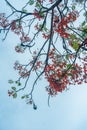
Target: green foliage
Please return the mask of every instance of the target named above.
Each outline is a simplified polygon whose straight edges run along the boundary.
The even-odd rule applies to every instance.
[[[39,13],[41,17],[44,17],[44,15],[43,11],[40,11]]]
[[[12,85],[10,92],[9,90],[9,95],[12,95],[14,99],[17,98],[17,87],[13,86]],[[13,84],[17,86],[21,86],[21,85],[20,81],[16,81],[10,80],[8,82],[9,84]]]
[[[33,5],[34,4],[34,0],[29,0],[29,5]]]
[[[15,91],[16,91],[16,87],[12,86],[11,88]]]
[[[82,27],[85,26],[86,22],[84,20],[82,23]]]
[[[16,91],[13,95],[13,98],[17,98],[17,94]]]
[[[73,76],[73,74],[72,73],[68,73],[68,76]]]
[[[27,13],[27,10],[26,9],[22,9],[22,12]]]
[[[71,34],[70,36],[70,40],[71,38],[72,40],[76,39],[76,35],[75,34]]]
[[[25,95],[20,98],[22,99],[26,98],[25,97]]]
[[[72,10],[76,10],[74,9],[76,8],[73,4],[72,9]]]
[[[21,86],[21,85],[20,81],[16,81],[14,82],[18,85],[16,86]]]
[[[76,2],[81,3],[85,0],[75,0]]]
[[[76,51],[78,50],[79,46],[78,42],[77,41],[73,41],[72,44],[73,49]]]
[[[80,15],[81,10],[80,12],[78,8],[75,4],[72,3],[69,7],[68,4],[71,2],[66,1],[66,5],[63,0],[57,1],[59,0],[55,1],[37,0],[28,0],[28,1],[23,7],[21,11],[14,8],[12,9],[13,13],[8,16],[10,17],[4,17],[1,13],[0,24],[1,22],[0,27],[8,33],[8,29],[10,30],[19,36],[20,42],[15,48],[16,53],[23,53],[28,47],[31,56],[28,55],[29,59],[28,63],[24,64],[20,64],[19,62],[15,62],[14,69],[18,71],[19,77],[17,81],[9,80],[8,82],[11,86],[11,90],[7,92],[9,96],[13,96],[13,98],[16,98],[18,92],[24,90],[28,84],[29,76],[31,76],[31,73],[35,72],[36,79],[33,83],[32,89],[28,91],[28,94],[24,93],[20,98],[26,100],[27,104],[32,104],[34,109],[35,109],[36,111],[37,107],[34,102],[33,96],[33,92],[36,84],[38,80],[42,75],[44,72],[46,78],[49,83],[49,89],[47,86],[46,92],[47,90],[48,94],[52,96],[58,94],[56,93],[61,92],[67,88],[67,85],[70,85],[70,83],[74,84],[75,81],[78,84],[82,83],[82,79],[86,77],[82,75],[82,78],[78,78],[84,73],[79,71],[82,69],[84,72],[84,68],[82,68],[77,64],[78,65],[74,64],[80,59],[83,60],[79,57],[81,52],[86,50],[81,47],[83,47],[83,43],[85,43],[84,46],[86,46],[86,42],[87,30],[87,13],[86,9],[81,12],[85,12],[84,15],[84,19],[82,19],[82,23],[80,27],[78,29],[78,25],[74,24]],[[39,39],[43,38],[42,39],[40,46],[36,44]],[[83,2],[83,0],[77,0],[74,2]],[[58,44],[58,43],[60,39],[61,38],[63,42],[62,42]],[[11,23],[11,15],[14,19]],[[61,79],[63,74],[64,74],[63,78],[61,81],[57,79]],[[22,79],[24,84],[25,85],[21,86]],[[78,80],[74,80],[74,79],[77,75]],[[30,8],[32,8],[30,12],[28,12],[28,8],[30,11]],[[63,44],[62,49],[61,51],[61,44]],[[85,61],[85,58],[82,59]],[[35,27],[35,31],[34,33],[34,29]],[[84,79],[85,83],[86,79]],[[32,52],[34,51],[35,53]],[[66,7],[67,4],[67,8]]]
[[[41,31],[47,32],[47,29],[45,25],[42,27],[42,24],[39,24],[39,28],[43,30]]]
[[[11,80],[8,80],[9,85],[10,84],[13,84],[14,82],[14,81],[10,79]]]
[[[87,26],[85,20],[82,24],[82,36],[84,39],[87,35]]]
[[[67,64],[67,69],[72,69],[72,65],[71,64]]]
[[[70,38],[72,41],[72,47],[76,52],[78,50],[79,46],[79,39],[75,36],[77,35],[73,34],[69,36],[71,37]]]
[[[69,54],[67,54],[65,58],[67,59],[65,60],[69,60]]]
[[[35,6],[39,9],[41,8],[41,4],[37,1]]]
[[[29,97],[29,95],[24,95],[20,98],[22,99],[26,98],[27,100]]]
[[[83,15],[86,17],[87,17],[87,10]]]

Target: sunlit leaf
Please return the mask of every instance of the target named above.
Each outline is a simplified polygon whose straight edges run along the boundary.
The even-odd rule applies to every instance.
[[[70,37],[72,40],[76,39],[76,35],[75,34],[71,34]]]
[[[73,49],[76,50],[79,48],[79,45],[77,41],[73,41],[72,44]]]

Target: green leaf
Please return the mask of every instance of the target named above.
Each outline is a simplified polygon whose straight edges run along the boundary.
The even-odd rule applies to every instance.
[[[29,95],[25,95],[26,98],[29,98]]]
[[[21,99],[24,99],[25,97],[26,96],[22,96]]]
[[[75,34],[71,34],[70,37],[72,40],[77,39]]]
[[[72,44],[73,49],[76,50],[79,48],[79,45],[77,41],[73,41]]]
[[[21,86],[21,83],[19,81],[15,81],[15,83],[19,86]]]
[[[73,76],[73,74],[71,73],[69,73],[68,76]]]
[[[67,64],[67,69],[71,69],[72,67],[72,65],[71,64]]]
[[[73,10],[75,10],[75,6],[73,4],[72,9]]]
[[[68,61],[69,59],[69,55],[68,53],[65,57]]]
[[[83,32],[87,33],[87,25],[83,27],[82,30]]]
[[[21,83],[20,82],[16,85],[21,86]]]
[[[19,81],[15,81],[15,82],[17,85]]]
[[[14,87],[10,87],[14,90],[16,90],[16,87],[12,86]]]
[[[15,82],[12,80],[8,80],[9,85],[10,84],[13,84]]]
[[[47,31],[47,30],[46,26],[44,26],[41,24],[39,24],[39,28],[43,30],[42,31],[48,32]]]
[[[43,27],[43,31],[47,32],[47,28],[45,27]]]
[[[22,9],[22,12],[27,13],[27,10],[26,9]]]
[[[40,16],[44,17],[44,13],[45,12],[41,11],[39,12]]]
[[[13,98],[17,98],[17,93],[14,93],[13,96]]]
[[[38,8],[42,7],[41,6],[41,4],[37,1],[35,6]]]
[[[82,23],[82,25],[83,27],[86,23],[84,20]]]
[[[34,4],[34,0],[29,0],[29,5],[33,5]]]
[[[87,17],[87,10],[83,15],[83,16]]]

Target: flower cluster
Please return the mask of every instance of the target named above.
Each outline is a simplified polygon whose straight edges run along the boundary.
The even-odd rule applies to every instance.
[[[30,37],[24,33],[23,28],[21,22],[20,22],[13,20],[15,21],[12,21],[11,25],[11,29],[15,34],[20,35],[20,39],[22,43],[27,42],[31,41],[30,40]]]
[[[42,33],[44,39],[49,39],[50,37],[50,35],[48,34]]]
[[[23,31],[22,33],[22,37],[21,35],[20,39],[22,43],[29,42],[31,40],[28,35],[26,35]]]
[[[33,71],[38,69],[41,68],[42,62],[41,61],[37,61],[34,67],[33,66]]]
[[[24,33],[23,28],[21,22],[15,21],[15,20],[11,22],[11,29],[15,34],[20,35],[21,44],[22,43],[29,42],[31,40],[29,36],[28,35]],[[19,53],[23,53],[25,49],[26,48],[20,45],[16,45],[18,46],[15,46],[15,51]]]
[[[14,20],[11,22],[11,29],[14,33],[18,35],[21,34],[22,30],[22,26],[21,23]]]
[[[14,91],[9,91],[8,89],[8,95],[10,96],[14,96]]]
[[[5,18],[5,14],[4,13],[0,13],[0,27],[5,28],[9,25],[9,23],[7,19]]]
[[[21,66],[17,60],[14,65],[14,69],[17,70],[18,70],[19,75],[23,78],[27,78],[29,75],[29,71],[25,68],[27,67],[23,67],[22,64]]]
[[[41,16],[39,12],[37,12],[39,11],[35,9],[33,14],[35,17],[35,18],[39,19],[39,21],[44,17],[42,16]]]
[[[84,63],[83,71],[84,73],[83,78],[84,76],[84,82],[87,83],[87,63]]]
[[[24,53],[25,47],[20,46],[22,45],[19,45],[15,46],[15,51],[18,53]]]
[[[17,98],[17,96],[16,89],[15,91],[13,86],[11,90],[8,90],[8,95],[14,97],[12,98]]]
[[[55,16],[54,20],[55,18],[54,23],[55,31],[59,33],[60,35],[61,36],[65,38],[68,38],[69,37],[69,33],[67,32],[68,28],[68,24],[71,22],[74,22],[77,18],[79,16],[77,11],[73,11],[69,13],[67,17],[62,17],[61,21],[57,24],[56,22],[55,24],[55,20],[58,20],[58,16]]]
[[[84,63],[83,66],[76,64],[78,63],[74,64],[69,64],[65,59],[65,61],[61,59],[61,61],[59,60],[61,56],[58,55],[57,57],[57,55],[54,51],[53,49],[52,52],[48,53],[51,55],[49,55],[51,60],[51,63],[50,64],[46,66],[45,72],[45,76],[47,80],[49,83],[50,88],[48,89],[47,87],[46,90],[48,90],[48,93],[51,93],[49,94],[54,95],[58,93],[59,92],[60,92],[64,91],[67,87],[67,85],[83,84],[81,83],[85,82],[86,84],[87,80],[87,63]]]

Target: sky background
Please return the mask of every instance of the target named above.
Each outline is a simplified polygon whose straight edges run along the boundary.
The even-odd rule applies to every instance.
[[[38,107],[38,109],[33,111],[32,106],[28,105],[26,105],[25,101],[20,99],[20,93],[18,98],[17,99],[13,99],[10,97],[8,97],[7,92],[10,87],[8,83],[8,79],[12,79],[10,78],[16,79],[16,74],[18,73],[13,70],[13,65],[15,61],[15,60],[19,59],[23,61],[24,61],[24,59],[23,55],[19,55],[14,51],[14,47],[18,42],[18,40],[16,36],[11,33],[12,34],[9,34],[7,38],[3,43],[1,39],[3,35],[1,33],[0,36],[0,130],[49,130],[86,130],[87,128],[87,85],[85,84],[84,84],[80,86],[72,86],[69,91],[61,93],[55,97],[50,99],[50,107],[48,107],[47,102],[47,94],[45,91],[44,87],[46,84],[46,82],[41,83],[41,87],[39,85],[37,91],[35,91],[35,100]],[[9,13],[8,7],[6,7],[4,0],[0,2],[0,12],[8,11]],[[21,0],[8,0],[14,4],[18,7],[23,5],[23,1]],[[19,4],[16,4],[16,2],[19,1]]]

